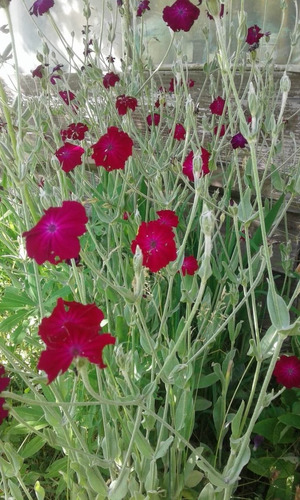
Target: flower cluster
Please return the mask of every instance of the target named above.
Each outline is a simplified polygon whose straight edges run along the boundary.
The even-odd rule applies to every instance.
[[[23,235],[26,239],[26,247],[28,256],[35,259],[38,264],[40,265],[47,261],[53,264],[57,264],[63,260],[77,257],[80,251],[80,244],[78,238],[87,231],[85,226],[88,221],[84,207],[79,202],[73,201],[64,201],[61,207],[53,207],[49,208],[34,227],[30,230],[23,233]]]
[[[178,223],[178,218],[173,211],[166,210],[157,212],[159,216],[158,220],[147,222],[142,222],[140,226],[136,237],[131,244],[131,249],[134,254],[138,245],[142,251],[143,259],[143,265],[148,268],[151,272],[157,272],[168,265],[172,261],[176,260],[177,255],[174,237],[173,227],[177,227]]]
[[[84,305],[75,301],[71,302],[65,301],[59,298],[56,306],[49,317],[42,320],[38,331],[39,335],[46,345],[46,349],[41,353],[37,368],[46,372],[48,377],[48,384],[52,382],[58,375],[66,372],[69,367],[75,358],[79,357],[83,357],[102,368],[106,366],[103,361],[102,357],[104,346],[115,344],[115,338],[108,333],[100,333],[100,324],[104,317],[102,311],[94,304],[90,304]]]
[[[1,364],[0,366],[0,393],[6,389],[8,387],[10,380],[8,377],[4,377],[5,373],[5,369]],[[3,421],[8,415],[8,410],[4,409],[3,406],[5,402],[5,398],[0,397],[0,425],[1,425]]]

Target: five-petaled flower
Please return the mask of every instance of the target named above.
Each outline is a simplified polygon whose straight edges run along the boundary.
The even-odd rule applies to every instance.
[[[197,259],[193,256],[186,256],[183,261],[182,268],[181,266],[181,271],[183,275],[184,276],[188,274],[189,275],[194,275],[195,273],[198,269],[198,264]]]
[[[194,155],[193,151],[192,150],[187,156],[183,164],[183,174],[187,176],[191,181],[194,181],[193,163]],[[204,176],[210,173],[209,167],[208,166],[209,162],[210,154],[205,148],[201,147],[201,153],[202,167],[201,171],[200,176]]]
[[[28,256],[35,259],[39,266],[48,260],[51,264],[56,264],[66,259],[76,258],[80,251],[80,245],[78,237],[86,232],[86,224],[88,221],[84,206],[76,201],[64,201],[61,207],[50,207],[32,229],[23,233],[23,235],[26,239],[26,247]]]
[[[185,139],[186,131],[183,125],[181,124],[176,124],[175,126],[174,135],[174,139],[179,140],[177,141],[183,140]]]
[[[289,389],[293,388],[300,388],[300,360],[295,356],[288,356],[282,355],[278,361],[277,361],[274,369],[273,374],[276,377],[277,383],[281,384]]]
[[[93,153],[91,157],[94,159],[96,166],[103,166],[108,171],[119,169],[123,169],[127,160],[132,154],[133,141],[126,132],[121,131],[116,127],[109,127],[106,134],[101,137],[97,143],[91,146],[93,149]]]
[[[176,0],[172,6],[168,6],[164,8],[163,13],[163,19],[166,23],[172,30],[176,32],[182,30],[188,32],[191,28],[194,23],[198,18],[200,13],[200,9],[188,0]]]
[[[248,45],[259,44],[259,40],[264,36],[264,33],[261,33],[261,28],[260,28],[256,25],[249,27],[247,32],[246,43],[250,44]]]
[[[179,222],[178,216],[176,215],[174,211],[170,210],[161,210],[156,212],[159,217],[158,222],[162,224],[162,225],[166,225],[170,227],[177,227]]]
[[[116,73],[112,72],[108,72],[103,78],[103,84],[106,89],[111,88],[109,87],[114,87],[116,83],[120,81],[120,80],[119,76]]]
[[[157,126],[160,122],[160,114],[156,113],[152,114],[154,115],[150,114],[146,117],[147,124],[150,126],[152,125]]]
[[[5,369],[4,369],[3,365],[0,365],[0,393],[5,390],[8,386],[10,381],[9,377],[4,377],[5,373]],[[1,425],[3,421],[8,415],[8,410],[7,410],[3,408],[3,404],[5,403],[5,399],[1,397],[0,398],[0,425]]]
[[[33,4],[29,11],[30,15],[41,16],[45,13],[49,11],[50,8],[54,6],[54,0],[36,0]]]
[[[150,5],[150,0],[141,0],[138,5],[137,10],[136,16],[139,17],[141,17],[143,13],[147,10],[150,10],[149,3]]]
[[[119,115],[125,115],[130,108],[134,112],[138,104],[137,99],[133,97],[129,96],[127,96],[123,94],[117,97],[115,105]]]
[[[176,247],[174,237],[175,236],[172,229],[169,225],[162,224],[160,220],[154,220],[156,221],[142,222],[140,226],[136,237],[131,244],[131,249],[134,254],[138,245],[142,251],[143,259],[143,265],[148,268],[152,272],[157,272],[169,264],[169,262],[176,260]]]
[[[88,131],[88,126],[80,122],[76,123],[71,123],[67,128],[67,129],[60,130],[60,133],[61,137],[64,142],[68,139],[75,140],[83,140],[86,132]]]
[[[235,149],[240,148],[244,148],[248,143],[244,136],[239,132],[240,133],[238,133],[232,137],[231,142],[232,148]]]
[[[100,324],[104,317],[102,311],[94,304],[90,304],[84,305],[77,302],[68,302],[60,298],[50,317],[43,319],[39,328],[39,334],[46,345],[46,350],[41,353],[37,368],[46,372],[48,377],[48,384],[52,382],[59,374],[66,372],[75,357],[84,357],[101,368],[106,368],[102,356],[103,348],[107,345],[113,345],[116,339],[108,333],[100,333]]]
[[[223,114],[224,107],[225,105],[225,101],[222,97],[218,96],[209,106],[212,114],[220,116]]]
[[[85,150],[81,147],[77,145],[72,144],[66,141],[65,144],[55,152],[55,155],[59,161],[62,166],[62,170],[65,172],[68,172],[72,170],[77,166],[82,164],[82,160],[81,158]]]

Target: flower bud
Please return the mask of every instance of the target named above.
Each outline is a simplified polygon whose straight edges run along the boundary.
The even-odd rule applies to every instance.
[[[250,112],[252,117],[257,115],[257,98],[255,92],[254,86],[252,82],[250,82],[248,96],[248,104]]]
[[[214,17],[219,17],[220,9],[220,4],[219,0],[207,0],[206,4],[210,15]]]
[[[280,85],[280,89],[282,93],[287,93],[290,91],[291,83],[290,79],[286,73],[285,71],[282,77],[281,76]]]
[[[205,236],[211,236],[213,232],[214,229],[215,219],[214,215],[212,211],[208,209],[207,205],[204,202],[203,206],[202,215],[201,213],[200,221],[201,229]]]

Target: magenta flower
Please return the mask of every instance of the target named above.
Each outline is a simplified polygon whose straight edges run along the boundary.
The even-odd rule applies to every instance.
[[[198,269],[198,263],[195,257],[193,256],[188,256],[184,258],[183,263],[181,269],[181,271],[184,277],[186,274],[190,275],[194,275],[195,273]]]
[[[89,330],[94,329],[99,330],[99,326],[104,318],[104,314],[94,303],[86,305],[73,301],[66,301],[61,298],[59,298],[55,307],[49,317],[43,318],[38,331],[39,335],[46,344],[50,344],[53,340],[54,343],[58,338],[60,340],[66,325],[73,326]]]
[[[76,302],[69,302],[58,299],[57,305],[54,309],[50,317],[43,319],[39,329],[39,334],[46,345],[46,350],[41,353],[37,368],[46,372],[48,377],[48,384],[52,382],[58,375],[65,372],[71,364],[74,358],[81,357],[86,357],[90,362],[95,364],[102,368],[106,366],[103,361],[102,354],[104,347],[115,343],[115,338],[108,333],[100,334],[100,323],[104,317],[102,311],[93,304],[83,305]]]
[[[139,17],[141,17],[143,13],[147,10],[150,10],[149,3],[150,5],[150,0],[141,0],[138,5],[137,10],[136,16]]]
[[[142,222],[139,228],[137,236],[131,243],[131,249],[133,253],[135,253],[137,245],[140,247],[143,257],[143,265],[153,272],[157,272],[164,267],[168,265],[169,262],[176,260],[176,247],[174,239],[174,234],[172,229],[169,225],[163,224],[158,220],[154,221]]]
[[[69,128],[60,131],[60,133],[61,137],[64,142],[68,139],[75,140],[83,140],[86,132],[88,131],[88,127],[84,124],[80,122],[76,123],[72,123],[67,127]]]
[[[82,147],[67,142],[55,152],[55,155],[59,161],[62,166],[62,169],[64,172],[68,172],[72,170],[77,166],[81,165],[82,161],[81,157],[85,151]]]
[[[264,36],[264,33],[261,33],[261,28],[260,28],[256,25],[249,27],[248,30],[246,39],[246,43],[250,44],[248,45],[258,44],[260,39]]]
[[[35,69],[31,71],[32,75],[32,77],[36,77],[41,79],[43,77],[43,73],[44,65],[40,64],[41,65],[38,65]]]
[[[236,135],[232,137],[231,142],[232,148],[235,149],[240,148],[244,148],[248,143],[244,136],[240,133],[237,133]]]
[[[183,174],[187,176],[191,181],[194,181],[193,164],[193,162],[194,154],[192,150],[187,156],[183,164]],[[201,152],[202,168],[200,176],[204,176],[210,173],[209,167],[208,166],[210,155],[210,154],[205,148],[201,147]]]
[[[136,98],[129,96],[125,96],[124,94],[119,96],[118,95],[116,102],[116,108],[118,112],[119,115],[124,115],[127,113],[128,109],[130,109],[134,112],[136,108],[138,104],[138,103]]]
[[[123,169],[127,160],[132,154],[133,141],[126,132],[121,131],[116,127],[109,127],[106,134],[101,137],[97,143],[91,146],[94,151],[92,156],[97,166],[103,166],[108,171],[119,169]]]
[[[80,244],[78,238],[87,231],[85,226],[88,221],[84,207],[79,202],[73,201],[64,201],[62,207],[53,207],[49,208],[34,227],[30,230],[23,233],[23,235],[26,239],[26,247],[28,256],[35,259],[38,264],[40,265],[47,261],[55,265],[63,260],[77,257],[80,251]]]
[[[45,13],[49,11],[50,8],[54,6],[54,0],[36,0],[32,6],[29,11],[30,15],[41,16]]]
[[[200,9],[188,0],[176,0],[172,6],[168,6],[164,8],[163,13],[163,19],[166,23],[172,30],[176,32],[182,30],[188,32],[191,28],[194,23],[194,21],[198,19],[200,13]]]
[[[5,369],[4,369],[3,365],[0,365],[0,393],[5,390],[8,386],[10,381],[9,377],[4,377],[5,373]],[[8,410],[4,409],[3,406],[5,402],[5,398],[0,397],[0,425],[1,425],[3,421],[8,415]]]
[[[149,114],[146,118],[147,123],[149,126],[153,125],[157,127],[160,121],[160,114],[156,113],[152,114],[154,115]]]
[[[109,87],[114,87],[116,83],[120,81],[120,79],[118,75],[113,72],[108,72],[103,78],[103,84],[106,89],[111,88]]]
[[[50,82],[52,85],[56,85],[56,81],[57,79],[61,80],[61,76],[57,74],[51,74],[49,80],[50,78]]]
[[[220,116],[223,114],[224,107],[225,105],[225,101],[222,97],[218,96],[209,106],[212,114]]]
[[[282,385],[289,389],[294,388],[300,388],[300,360],[295,356],[288,356],[282,355],[276,363],[273,373],[277,381],[277,383]]]
[[[59,94],[62,99],[65,103],[65,104],[70,105],[70,102],[76,98],[75,94],[73,92],[69,91],[59,91]]]
[[[158,222],[159,222],[163,225],[166,225],[170,227],[177,227],[179,222],[178,216],[176,215],[174,211],[170,210],[161,210],[156,212],[159,217]]]
[[[219,127],[219,126],[214,127],[214,135],[217,135],[218,130],[219,129],[219,136],[219,137],[223,137],[224,136],[226,132],[226,128],[225,124],[221,124],[223,125],[219,128]]]
[[[175,126],[174,135],[174,139],[179,140],[177,141],[183,140],[185,139],[186,131],[182,124],[176,124]]]

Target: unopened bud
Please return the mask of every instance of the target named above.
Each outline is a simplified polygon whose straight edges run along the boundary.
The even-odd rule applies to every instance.
[[[206,4],[210,15],[214,17],[219,17],[220,9],[220,1],[218,0],[207,0]]]
[[[200,219],[200,221],[201,229],[205,236],[211,236],[213,232],[214,228],[215,221],[215,217],[212,211],[208,209],[207,205],[204,202],[202,213]]]
[[[286,73],[285,71],[282,77],[281,76],[280,85],[280,89],[282,93],[287,93],[290,91],[291,83],[290,79]]]
[[[257,99],[253,83],[251,82],[250,81],[248,96],[248,104],[250,112],[252,117],[257,115]]]

